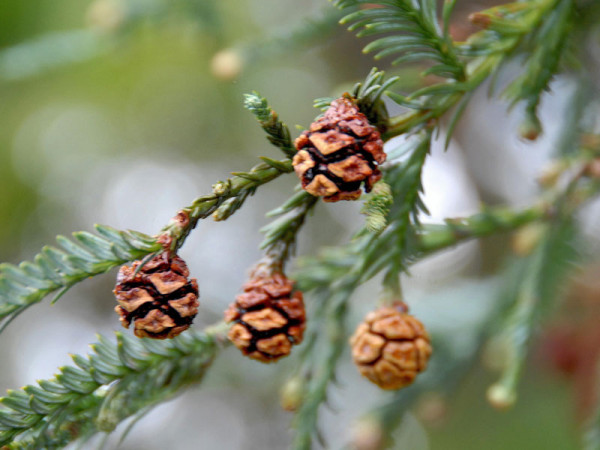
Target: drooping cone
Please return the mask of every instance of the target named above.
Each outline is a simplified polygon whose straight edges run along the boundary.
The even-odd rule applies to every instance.
[[[302,341],[305,324],[305,311],[302,292],[293,290],[293,282],[285,277],[282,273],[276,272],[269,274],[261,274],[253,276],[243,287],[244,292],[236,297],[236,301],[231,305],[225,313],[225,322],[234,322],[228,334],[229,340],[246,355],[253,359],[266,363],[270,363],[290,354],[292,345],[298,344]]]
[[[391,306],[384,306],[368,314],[356,330],[350,341],[354,361],[362,375],[383,389],[399,389],[411,384],[419,373],[425,370],[432,351],[428,334],[420,321],[407,313],[407,308],[404,303],[398,302]]]
[[[114,291],[119,304],[115,309],[120,316],[120,320],[123,326],[128,329],[132,322],[134,326],[134,333],[138,338],[146,337],[158,339],[173,338],[189,327],[197,312],[199,304],[198,299],[198,289],[196,279],[189,279],[189,271],[184,261],[176,255],[170,256],[167,252],[163,252],[150,260],[135,274],[142,261],[136,261],[130,266],[122,266],[117,277],[117,284]]]
[[[323,116],[311,124],[309,130],[305,131],[296,139],[295,144],[298,151],[293,160],[293,166],[302,183],[302,187],[312,195],[323,197],[324,201],[331,202],[342,200],[357,200],[361,195],[361,186],[364,182],[364,191],[369,192],[374,184],[382,177],[377,166],[385,161],[386,155],[383,150],[383,142],[377,128],[369,123],[366,116],[360,112],[354,101],[346,96],[333,101]]]

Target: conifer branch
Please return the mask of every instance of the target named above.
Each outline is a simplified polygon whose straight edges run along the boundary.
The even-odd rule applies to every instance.
[[[569,39],[569,32],[572,25],[573,7],[571,0],[562,0],[557,2],[555,6],[545,17],[539,29],[532,38],[528,46],[530,49],[525,69],[504,91],[504,96],[514,104],[521,101],[526,102],[526,119],[523,125],[523,134],[527,137],[536,137],[541,131],[541,125],[536,113],[543,93],[549,89],[549,83],[558,70],[564,50],[567,46]]]
[[[213,360],[220,346],[224,344],[224,326],[218,325],[208,329],[203,333],[189,332],[169,341],[140,340],[117,333],[117,342],[113,343],[102,337],[92,347],[93,352],[85,357],[77,355],[73,356],[74,366],[63,366],[54,379],[27,386],[17,391],[9,391],[7,396],[0,399],[4,408],[0,409],[0,445],[5,445],[7,449],[34,448],[58,448],[79,438],[88,438],[96,432],[112,430],[121,421],[145,407],[156,404],[170,398],[183,388],[200,381]]]
[[[303,261],[299,270],[295,275],[300,289],[314,291],[313,296],[316,309],[313,313],[313,319],[309,324],[302,350],[300,368],[295,372],[303,378],[302,389],[302,402],[296,409],[293,425],[296,432],[291,446],[296,450],[310,450],[314,437],[322,440],[317,425],[320,406],[327,400],[327,389],[334,380],[337,363],[346,342],[345,318],[347,311],[347,303],[354,291],[361,281],[361,269],[364,255],[373,242],[373,234],[359,233],[351,243],[344,247],[325,251],[319,259],[311,258]]]
[[[553,9],[557,0],[531,0],[527,1],[499,6],[470,16],[472,21],[487,29],[472,36],[466,43],[456,47],[457,53],[470,59],[466,66],[463,77],[458,80],[449,80],[420,89],[406,96],[393,92],[387,92],[388,96],[397,103],[412,110],[391,119],[388,130],[384,135],[384,140],[415,130],[440,118],[460,102],[450,123],[452,130],[465,107],[470,94],[490,76],[496,72],[503,63],[527,37],[532,36],[545,24],[544,19]],[[533,59],[530,66],[531,70],[544,70],[544,79],[535,82],[540,84],[533,89],[525,88],[528,84],[517,83],[511,91],[515,101],[530,99],[530,105],[537,104],[533,92],[542,93],[556,69],[556,64],[551,67],[540,66]],[[567,17],[568,11],[564,11],[555,20],[563,20]],[[538,61],[551,53],[549,49],[537,57]],[[568,23],[564,21],[562,28],[568,27]],[[526,80],[525,74],[522,81]]]
[[[310,449],[314,437],[322,441],[317,425],[320,406],[327,400],[328,386],[335,381],[335,372],[338,360],[346,343],[347,333],[345,327],[345,320],[347,312],[347,303],[354,291],[363,280],[365,261],[374,258],[373,254],[377,235],[361,229],[355,236],[350,243],[344,246],[325,249],[318,257],[301,259],[299,269],[294,275],[300,291],[313,291],[315,310],[311,312],[312,319],[305,334],[299,367],[295,372],[295,378],[301,377],[301,403],[297,407],[293,423],[295,431],[292,446],[295,450]]]
[[[503,59],[502,55],[491,55],[484,58],[476,59],[467,66],[465,81],[458,83],[440,83],[419,90],[406,97],[397,93],[388,91],[387,95],[397,103],[410,109],[410,111],[390,119],[389,128],[383,136],[384,140],[420,129],[428,124],[434,123],[450,110],[471,92],[481,85],[490,75],[496,71]],[[464,106],[456,111],[461,112]],[[457,122],[455,117],[451,122]]]
[[[190,232],[197,224],[199,220],[207,218],[211,215],[218,221],[227,219],[241,207],[249,196],[253,195],[258,187],[276,178],[283,173],[288,173],[293,171],[291,159],[287,159],[279,161],[268,157],[261,157],[263,163],[254,167],[248,172],[233,172],[233,177],[225,181],[214,184],[212,193],[198,198],[189,206],[181,210],[162,231],[161,236],[172,249],[176,249],[181,246]],[[245,107],[256,116],[271,143],[279,148],[290,158],[294,155],[296,151],[291,139],[288,127],[278,119],[278,115],[272,109],[265,98],[255,92],[245,96]]]
[[[304,378],[302,397],[302,401],[295,413],[293,424],[295,431],[291,447],[295,450],[311,450],[313,438],[316,437],[324,444],[317,425],[318,411],[322,403],[326,401],[328,388],[335,379],[335,373],[338,361],[345,347],[347,339],[346,325],[347,303],[358,284],[358,279],[349,277],[343,283],[335,283],[336,288],[331,290],[324,289],[317,292],[314,297],[315,302],[319,303],[319,315],[315,314],[315,318],[321,316],[323,320],[316,320],[310,326],[311,354],[309,358],[306,347],[303,353],[306,358],[300,372]]]
[[[429,154],[431,142],[431,132],[425,131],[414,137],[416,145],[414,150],[406,162],[402,164],[397,164],[386,170],[386,179],[390,186],[394,202],[387,217],[390,223],[390,232],[393,236],[392,246],[396,252],[393,264],[399,271],[403,268],[406,254],[409,249],[412,230],[412,226],[420,224],[419,217],[420,212],[429,213],[421,197],[422,191],[422,173],[426,158]]]
[[[6,263],[0,264],[0,331],[19,314],[32,305],[39,302],[51,293],[58,292],[59,296],[75,284],[88,278],[105,272],[128,261],[144,257],[148,254],[160,250],[160,247],[152,237],[133,231],[119,231],[107,226],[96,225],[97,234],[82,232],[73,233],[73,241],[58,235],[57,242],[60,248],[45,246],[32,262],[25,261],[17,266]]]
[[[255,115],[264,131],[267,135],[267,139],[274,145],[282,150],[288,158],[292,158],[296,151],[291,139],[289,129],[284,123],[280,121],[277,114],[268,104],[267,100],[255,91],[251,94],[245,94],[244,106]]]
[[[278,217],[260,231],[266,235],[260,246],[271,260],[282,266],[294,251],[298,232],[303,225],[307,216],[316,204],[318,200],[318,198],[307,193],[306,191],[301,190],[280,207],[267,213],[268,217]]]
[[[576,229],[570,216],[560,216],[547,225],[544,235],[540,236],[540,241],[533,253],[521,265],[522,269],[517,273],[516,290],[510,294],[513,299],[513,306],[498,335],[507,346],[508,356],[500,378],[488,391],[488,400],[495,406],[502,408],[510,407],[517,399],[516,390],[532,339],[540,323],[554,307],[561,293],[560,286],[575,267],[575,263],[580,257],[575,249]]]
[[[487,208],[476,214],[463,218],[447,218],[444,225],[432,224],[425,224],[417,229],[418,244],[417,242],[418,252],[422,255],[439,250],[448,248],[470,239],[494,235],[500,232],[514,230],[532,222],[549,219],[552,215],[552,208],[545,204],[540,204],[518,211],[503,207],[493,208]]]
[[[189,206],[182,209],[179,214],[172,219],[168,225],[164,227],[161,233],[170,243],[172,249],[177,249],[182,245],[190,232],[197,225],[198,221],[214,215],[215,220],[223,220],[229,217],[242,206],[246,199],[254,193],[258,187],[271,181],[285,173],[289,173],[293,171],[291,160],[287,159],[280,161],[267,158],[262,158],[264,162],[254,167],[248,172],[234,172],[233,177],[225,181],[221,181],[214,184],[212,193],[198,198]]]
[[[471,36],[466,43],[457,47],[460,54],[467,56],[481,56],[495,54],[508,54],[518,46],[525,37],[532,35],[544,21],[548,13],[552,11],[559,0],[528,0],[521,2],[516,2],[499,5],[473,14],[468,18],[475,24],[481,26],[484,30]]]
[[[55,301],[75,284],[88,278],[108,271],[129,261],[143,258],[155,252],[160,251],[163,245],[169,245],[174,249],[179,248],[200,219],[208,218],[213,213],[216,220],[223,220],[233,214],[258,187],[276,178],[280,175],[292,171],[291,160],[280,161],[263,158],[264,163],[255,167],[249,172],[236,173],[228,181],[216,183],[213,187],[213,193],[199,198],[181,211],[164,227],[157,239],[135,231],[119,231],[107,226],[96,225],[97,235],[85,232],[74,233],[74,242],[62,236],[56,238],[61,249],[48,246],[35,256],[33,262],[24,262],[17,266],[7,263],[0,265],[0,332],[27,307],[39,302],[53,292],[58,292]]]
[[[454,50],[452,40],[440,29],[437,19],[436,3],[425,0],[414,1],[408,0],[381,0],[375,3],[361,0],[337,0],[336,5],[342,9],[351,7],[357,10],[343,18],[339,23],[346,24],[351,23],[350,30],[361,30],[357,33],[357,37],[384,35],[366,46],[363,51],[367,53],[376,52],[375,58],[377,59],[393,55],[399,56],[391,64],[397,64],[426,59],[434,61],[435,65],[427,70],[424,74],[435,74],[453,79],[460,80],[464,77],[464,68],[462,63],[458,58]]]

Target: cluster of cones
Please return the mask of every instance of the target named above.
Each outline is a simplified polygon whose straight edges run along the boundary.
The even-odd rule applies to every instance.
[[[347,95],[333,102],[328,110],[297,138],[295,144],[298,151],[292,162],[304,189],[313,195],[323,197],[325,201],[354,200],[361,196],[362,185],[368,193],[381,176],[378,166],[386,160],[380,133],[359,110],[355,100]],[[136,337],[160,339],[172,338],[189,328],[198,310],[198,288],[196,280],[189,277],[189,271],[184,261],[172,252],[166,250],[148,261],[136,261],[130,266],[121,267],[114,292],[119,304],[116,308],[122,324],[127,328],[132,325]],[[247,357],[265,363],[273,362],[290,354],[293,346],[301,343],[306,325],[306,315],[302,293],[294,288],[294,283],[283,274],[282,270],[259,264],[238,296],[225,313],[225,321],[231,324],[228,335],[231,342]],[[350,339],[353,358],[361,374],[383,389],[399,389],[412,383],[417,375],[426,368],[431,352],[429,337],[420,321],[408,314],[406,305],[399,301],[369,313]]]

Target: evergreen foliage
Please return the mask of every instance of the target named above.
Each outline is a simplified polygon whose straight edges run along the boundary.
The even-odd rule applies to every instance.
[[[448,34],[448,22],[454,2],[446,2],[444,13],[444,30],[440,29],[435,1],[425,0],[414,1],[410,0],[396,0],[373,2],[358,0],[340,0],[334,3],[341,9],[352,8],[358,10],[348,15],[342,19],[341,24],[351,23],[350,30],[359,30],[358,37],[383,35],[387,36],[374,40],[364,48],[364,53],[375,52],[376,59],[394,55],[398,57],[392,63],[397,64],[421,60],[430,60],[436,63],[424,73],[437,75],[459,80],[464,77],[464,67],[454,51],[453,43]]]
[[[268,140],[274,145],[282,150],[288,157],[292,157],[295,153],[295,149],[291,140],[290,133],[288,127],[278,119],[277,115],[269,106],[266,99],[262,97],[256,92],[250,94],[246,94],[244,103],[245,107],[255,115],[267,135]]]
[[[336,381],[336,369],[347,342],[350,300],[358,287],[381,273],[384,297],[401,297],[400,277],[413,263],[468,240],[515,230],[535,222],[542,230],[531,252],[506,271],[504,284],[511,287],[479,323],[470,329],[477,344],[493,328],[505,341],[510,352],[498,382],[487,392],[492,403],[509,404],[517,400],[517,387],[533,338],[560,301],[560,285],[574,270],[575,262],[583,258],[576,215],[583,204],[599,195],[600,183],[592,165],[600,156],[600,149],[582,139],[583,131],[592,136],[594,130],[583,120],[586,110],[597,108],[582,89],[572,95],[578,113],[563,125],[563,148],[559,149],[556,181],[543,186],[539,200],[520,210],[501,206],[485,207],[471,217],[449,218],[442,225],[422,224],[420,219],[428,210],[422,198],[422,174],[432,143],[446,118],[448,140],[475,90],[510,62],[519,61],[522,70],[501,93],[512,105],[524,104],[525,118],[521,134],[534,140],[543,128],[536,111],[553,78],[581,56],[582,49],[573,44],[577,18],[584,13],[600,15],[593,7],[570,0],[526,0],[497,6],[472,15],[471,22],[484,28],[461,43],[453,40],[449,27],[456,0],[446,0],[440,8],[435,0],[337,0],[333,3],[347,15],[340,21],[361,37],[376,37],[363,50],[378,59],[391,56],[395,65],[417,64],[433,82],[406,94],[392,90],[400,78],[374,69],[349,93],[386,142],[402,134],[402,143],[388,153],[388,160],[381,168],[383,176],[364,203],[365,224],[346,245],[324,248],[314,256],[301,259],[292,276],[310,304],[308,326],[291,381],[298,387],[301,399],[295,407],[293,449],[311,449],[315,438],[325,445],[319,431],[319,413]],[[157,342],[116,334],[116,343],[101,336],[88,356],[73,355],[73,365],[60,368],[55,378],[8,392],[0,401],[0,447],[9,449],[60,448],[74,441],[84,442],[96,433],[113,431],[125,418],[139,417],[159,403],[200,382],[225,342],[226,325],[218,324],[202,332],[186,332],[171,341]],[[293,171],[292,160],[296,151],[290,131],[260,93],[246,94],[244,105],[256,117],[269,142],[284,152],[284,160],[261,156],[262,163],[245,172],[234,172],[228,180],[214,183],[212,191],[183,208],[154,236],[96,225],[96,234],[78,231],[71,240],[59,235],[56,247],[45,247],[29,262],[0,265],[0,331],[25,310],[55,292],[55,301],[72,286],[129,261],[151,257],[163,249],[178,250],[201,219],[228,220],[261,185]],[[382,447],[392,445],[391,434],[417,395],[431,388],[449,392],[476,358],[479,344],[458,355],[442,334],[434,336],[436,357],[422,382],[389,397],[365,417],[382,433]],[[282,268],[294,253],[297,238],[319,199],[299,189],[282,205],[267,215],[275,219],[261,230],[265,235],[261,247],[270,261]],[[316,34],[322,35],[338,12],[289,35],[307,42]],[[40,41],[0,52],[0,75],[5,74],[11,51],[34,55],[49,42]],[[598,418],[587,432],[589,448],[598,448]],[[68,64],[94,53],[88,49],[86,54],[48,64],[48,69]],[[389,116],[386,100],[402,107],[402,113]],[[331,97],[316,100],[318,109],[329,106]],[[128,26],[135,26],[134,15],[126,17]],[[43,61],[37,63],[35,73],[45,70]],[[577,40],[589,30],[577,30]]]
[[[85,439],[100,431],[112,431],[119,422],[132,415],[142,412],[144,408],[171,397],[184,387],[199,382],[215,356],[222,331],[217,327],[202,334],[191,332],[175,340],[159,342],[148,340],[140,340],[117,333],[117,342],[113,343],[102,337],[92,346],[93,352],[86,357],[73,355],[75,365],[62,367],[54,379],[39,381],[37,385],[29,385],[17,391],[11,391],[0,401],[6,408],[0,411],[0,445],[6,445],[8,449],[48,448],[60,448],[79,436]]]
[[[0,331],[19,314],[52,293],[57,292],[54,302],[75,284],[88,278],[106,272],[112,268],[123,264],[131,260],[142,258],[150,253],[157,252],[161,248],[152,237],[133,231],[119,231],[107,226],[96,225],[97,235],[86,232],[73,233],[74,241],[61,236],[57,236],[57,242],[61,248],[46,246],[34,258],[33,262],[24,261],[17,266],[5,263],[0,266],[0,318],[1,322]]]

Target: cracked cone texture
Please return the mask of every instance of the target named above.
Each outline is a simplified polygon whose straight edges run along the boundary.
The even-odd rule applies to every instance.
[[[432,351],[428,334],[420,321],[407,313],[407,308],[405,304],[398,302],[391,306],[382,307],[368,314],[356,330],[350,341],[353,359],[361,374],[383,389],[399,389],[411,384],[419,373],[425,370]]]
[[[302,293],[298,291],[292,292],[294,283],[279,272],[267,275],[257,276],[248,281],[243,288],[244,292],[236,297],[236,301],[231,305],[225,313],[225,321],[234,323],[229,332],[228,336],[232,343],[241,350],[243,354],[253,359],[266,363],[270,363],[290,354],[292,345],[298,344],[302,341],[305,324],[305,311]]]
[[[293,160],[293,166],[305,190],[315,196],[322,196],[324,201],[331,202],[342,200],[357,200],[361,195],[361,186],[364,182],[365,191],[369,192],[374,184],[382,177],[377,165],[385,162],[386,156],[383,150],[383,143],[379,131],[369,123],[365,115],[361,113],[351,98],[343,97],[333,101],[324,115],[311,124],[310,129],[303,132],[294,142],[298,151]]]
[[[198,299],[198,289],[196,279],[189,279],[189,271],[184,261],[178,256],[170,256],[165,251],[149,261],[135,274],[142,261],[136,261],[130,266],[122,266],[117,277],[117,284],[114,291],[119,304],[115,309],[120,316],[120,321],[126,329],[133,323],[135,336],[142,338],[146,337],[158,339],[173,338],[189,327],[197,312],[199,304]]]

